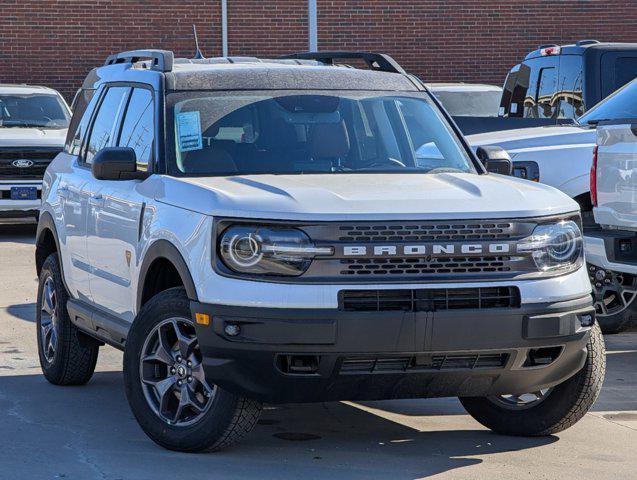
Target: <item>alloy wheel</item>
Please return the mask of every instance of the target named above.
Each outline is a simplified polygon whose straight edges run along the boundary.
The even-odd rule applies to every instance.
[[[490,401],[501,407],[510,410],[522,410],[534,407],[543,402],[551,392],[553,388],[548,388],[534,392],[522,394],[515,394],[501,395],[488,397]]]
[[[637,276],[626,273],[611,271],[589,264],[588,269],[591,282],[593,287],[594,305],[597,313],[600,317],[614,315],[622,312],[631,305],[637,294]]]
[[[192,321],[184,318],[170,318],[156,325],[146,339],[141,352],[140,365],[140,378],[145,397],[153,412],[166,423],[173,426],[189,426],[200,420],[209,409],[216,393],[216,386],[210,386],[206,381],[202,363],[202,358]]]
[[[43,355],[48,363],[52,363],[54,359],[57,348],[59,335],[57,300],[57,294],[54,281],[52,276],[48,276],[44,282],[43,286],[40,322],[40,336]]]

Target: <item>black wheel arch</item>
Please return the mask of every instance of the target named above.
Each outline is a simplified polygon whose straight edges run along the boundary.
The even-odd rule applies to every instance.
[[[168,261],[175,269],[179,275],[188,297],[191,300],[197,301],[198,298],[194,282],[191,275],[188,267],[183,257],[177,248],[171,242],[161,239],[154,242],[149,248],[144,257],[139,273],[139,280],[137,288],[137,312],[141,309],[143,301],[144,292],[148,277],[148,272],[156,261],[161,260]]]
[[[55,251],[60,252],[59,242],[56,227],[52,215],[48,212],[45,211],[40,213],[36,233],[36,242],[35,259],[37,276],[39,276],[44,262],[49,255]],[[63,280],[64,280],[64,274],[62,268],[62,263],[60,260],[60,268]]]

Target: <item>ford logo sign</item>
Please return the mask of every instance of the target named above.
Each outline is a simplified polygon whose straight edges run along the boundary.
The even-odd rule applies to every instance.
[[[27,168],[33,166],[34,162],[30,160],[23,159],[19,159],[12,162],[12,166],[19,168]]]

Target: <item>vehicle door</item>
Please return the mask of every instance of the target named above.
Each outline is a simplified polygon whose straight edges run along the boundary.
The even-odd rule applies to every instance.
[[[106,86],[100,103],[89,130],[88,139],[84,148],[80,164],[83,169],[85,180],[80,194],[82,201],[86,206],[85,218],[86,226],[86,268],[88,275],[87,279],[90,286],[90,278],[95,267],[96,259],[87,245],[94,240],[95,234],[93,227],[93,218],[102,202],[99,192],[102,181],[94,178],[91,171],[93,159],[97,153],[103,148],[115,145],[122,115],[130,93],[130,87],[124,86]],[[90,287],[83,300],[91,302],[94,298]]]
[[[59,168],[55,171],[58,182],[56,191],[57,201],[52,203],[52,209],[56,218],[58,239],[60,244],[62,266],[66,282],[70,295],[76,298],[86,298],[89,294],[88,269],[86,246],[86,225],[87,205],[86,198],[82,195],[83,187],[91,176],[89,172],[81,166],[82,150],[85,143],[90,123],[99,102],[101,91],[84,90],[76,101],[74,113],[64,151],[61,155],[66,156],[66,169]]]
[[[132,274],[137,264],[138,247],[145,204],[144,197],[139,191],[141,180],[101,180],[98,189],[91,193],[95,202],[90,207],[87,248],[91,264],[90,284],[93,302],[108,312],[130,321],[133,320],[137,292],[132,280]],[[120,129],[113,141],[112,146],[130,147],[135,150],[138,170],[146,171],[151,164],[155,154],[155,110],[153,89],[135,85],[126,104]]]

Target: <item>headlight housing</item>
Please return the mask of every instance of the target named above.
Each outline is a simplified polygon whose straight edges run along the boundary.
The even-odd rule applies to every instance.
[[[226,229],[221,235],[219,242],[219,254],[226,267],[235,272],[246,274],[272,276],[298,276],[303,274],[309,267],[314,257],[318,255],[330,255],[334,253],[332,247],[316,247],[303,231],[292,228],[279,228],[267,226],[251,225],[234,225]]]
[[[517,248],[517,252],[530,252],[533,259],[538,269],[543,272],[566,272],[575,270],[583,264],[583,241],[581,231],[577,223],[571,220],[565,220],[555,223],[538,225],[530,236],[520,241]]]

